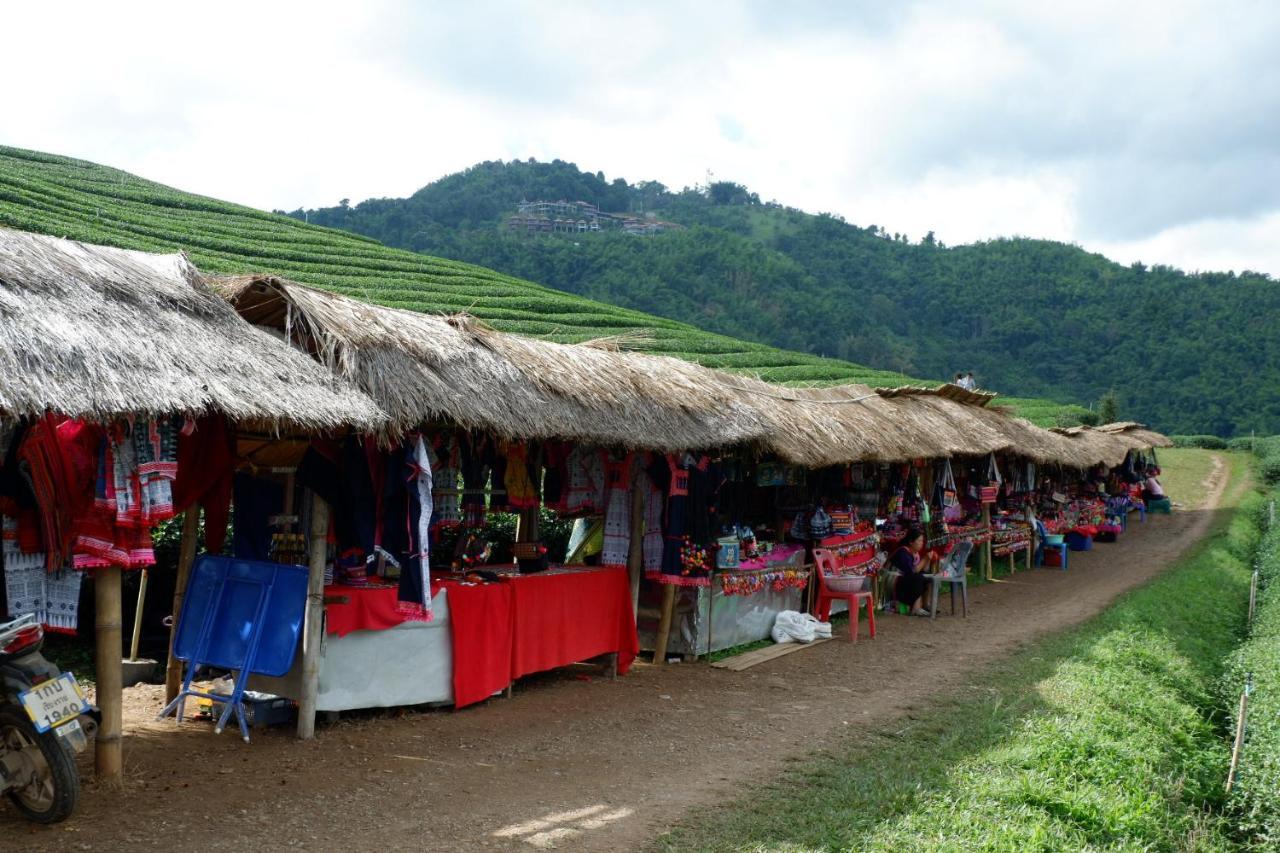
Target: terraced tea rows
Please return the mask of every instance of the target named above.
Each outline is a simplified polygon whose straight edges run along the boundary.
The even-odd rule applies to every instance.
[[[470,312],[501,330],[572,343],[639,329],[653,336],[653,351],[737,372],[750,372],[775,382],[898,384],[915,380],[843,361],[784,351],[704,332],[685,324],[588,300],[475,266],[388,248],[367,238],[307,224],[282,216],[182,192],[114,169],[83,161],[0,146],[0,225],[96,243],[149,251],[185,251],[201,269],[220,273],[273,272],[319,287],[381,304],[425,312]],[[1051,422],[1062,407],[1048,401],[1020,400],[1007,402],[1038,423]]]

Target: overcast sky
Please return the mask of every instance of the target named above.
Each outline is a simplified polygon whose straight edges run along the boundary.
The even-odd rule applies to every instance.
[[[385,2],[257,3],[20,3],[5,8],[0,143],[83,157],[188,190],[268,209],[330,205],[345,197],[404,196],[438,177],[485,159],[560,158],[631,181],[654,179],[676,188],[714,178],[742,182],[765,198],[907,233],[914,241],[930,229],[949,244],[1015,234],[1074,241],[1123,262],[1169,263],[1188,269],[1257,269],[1280,276],[1280,2],[733,3],[495,2],[419,4]]]

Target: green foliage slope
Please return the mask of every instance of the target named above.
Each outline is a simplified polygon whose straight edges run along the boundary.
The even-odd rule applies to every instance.
[[[872,384],[901,384],[907,377],[815,355],[795,353],[706,332],[687,324],[589,300],[469,264],[386,247],[368,238],[229,203],[189,194],[107,167],[68,158],[0,146],[0,225],[96,243],[156,252],[184,250],[199,267],[209,272],[236,273],[263,270],[380,304],[429,312],[469,311],[501,329],[570,343],[635,330],[652,332],[655,351],[730,370],[749,371],[778,382],[862,382]],[[1053,403],[1025,400],[1025,415],[1050,423],[1061,409]]]
[[[1232,656],[1222,680],[1223,703],[1235,711],[1241,690],[1251,675],[1253,688],[1246,716],[1247,722],[1238,775],[1229,799],[1229,804],[1239,831],[1240,840],[1250,849],[1273,850],[1280,847],[1280,526],[1273,526],[1263,538],[1256,563],[1260,576],[1260,589],[1256,614],[1247,640]],[[1266,524],[1266,507],[1259,507],[1260,523]]]
[[[1261,274],[1187,273],[1164,266],[1124,266],[1076,247],[1047,240],[1005,239],[948,248],[928,234],[916,242],[872,224],[863,227],[765,202],[735,183],[713,183],[707,191],[671,191],[657,182],[634,184],[580,171],[571,163],[487,162],[433,183],[406,199],[381,199],[292,214],[373,237],[387,244],[473,262],[600,300],[680,320],[736,337],[912,374],[941,377],[972,368],[984,385],[1016,394],[1097,402],[1114,388],[1120,416],[1146,420],[1166,432],[1228,434],[1280,432],[1280,338],[1271,330],[1280,314],[1280,284]],[[648,212],[690,226],[686,231],[643,240],[620,234],[518,238],[499,233],[498,222],[520,199],[585,200],[615,212]]]

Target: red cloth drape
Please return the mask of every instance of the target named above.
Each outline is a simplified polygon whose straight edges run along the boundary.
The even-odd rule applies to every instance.
[[[503,580],[512,589],[514,617],[511,678],[515,679],[523,675],[555,668],[609,653],[619,653],[618,668],[621,674],[629,669],[639,651],[627,569],[606,567],[515,576]]]
[[[460,708],[486,699],[521,676],[563,666],[605,654],[619,653],[619,673],[627,672],[639,651],[627,571],[619,568],[592,568],[503,577],[500,583],[475,584],[444,580],[437,585],[448,591],[448,609],[453,651],[454,706]],[[346,596],[348,603],[327,605],[327,632],[343,636],[357,630],[386,630],[404,622],[406,614],[397,609],[397,589],[329,586],[325,596]]]
[[[397,589],[393,587],[377,587],[365,588],[331,585],[324,588],[326,598],[345,597],[346,603],[331,603],[326,606],[326,631],[341,637],[358,630],[383,630],[395,627],[405,621],[405,614],[397,608]]]
[[[223,548],[230,509],[234,473],[237,457],[234,436],[222,415],[206,415],[197,420],[193,431],[180,433],[178,441],[177,458],[178,464],[177,477],[173,484],[173,500],[175,513],[182,512],[198,501],[205,511],[205,542],[207,551],[212,554],[219,554]]]
[[[506,584],[472,585],[446,581],[441,584],[447,591],[453,651],[453,679],[455,708],[459,708],[482,701],[511,683],[513,600],[511,587]]]

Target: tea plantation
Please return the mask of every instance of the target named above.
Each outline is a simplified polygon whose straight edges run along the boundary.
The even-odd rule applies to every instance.
[[[772,382],[821,384],[843,382],[889,385],[924,382],[838,360],[790,352],[704,332],[685,324],[588,300],[480,267],[389,248],[367,238],[304,223],[290,218],[183,192],[107,167],[74,159],[0,146],[0,226],[49,234],[87,242],[155,252],[183,251],[204,271],[220,273],[269,272],[378,304],[427,312],[470,312],[502,330],[572,343],[630,331],[642,330],[653,338],[652,351],[734,371],[752,373]],[[1052,424],[1062,412],[1076,409],[1047,401],[1002,399],[1021,414],[1041,424]]]

